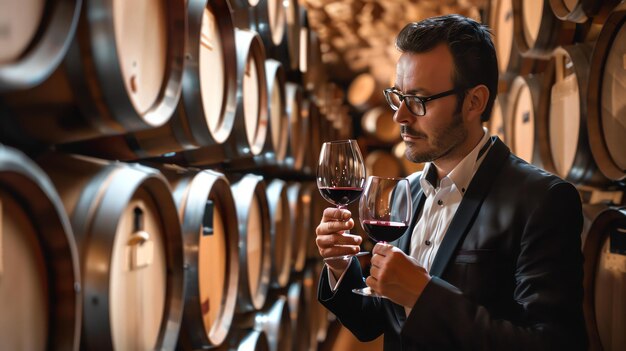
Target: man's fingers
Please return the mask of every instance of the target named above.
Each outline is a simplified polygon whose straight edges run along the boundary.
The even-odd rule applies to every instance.
[[[381,243],[377,243],[374,247],[372,251],[373,254],[377,254],[382,256],[386,256],[386,255],[390,250],[393,246],[388,244]]]
[[[346,221],[351,218],[351,213],[349,210],[345,209],[334,208],[330,207],[332,208],[326,208],[323,213],[322,222],[335,221]]]
[[[318,247],[323,248],[331,247],[337,245],[351,245],[356,246],[360,245],[362,241],[361,237],[357,235],[345,234],[331,234],[329,235],[320,235],[316,237],[316,243]]]
[[[359,252],[360,249],[359,246],[332,246],[324,249],[320,249],[320,255],[324,258],[334,257],[346,255],[353,255]]]

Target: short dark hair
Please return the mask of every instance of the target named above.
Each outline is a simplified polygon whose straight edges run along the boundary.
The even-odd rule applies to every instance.
[[[456,88],[467,89],[483,83],[489,90],[489,98],[484,112],[481,117],[482,122],[489,120],[496,95],[498,86],[498,68],[495,50],[490,31],[487,27],[471,19],[458,15],[445,15],[407,24],[400,32],[396,41],[396,46],[402,53],[421,53],[429,51],[442,43],[446,43],[452,55],[455,67],[452,79]],[[458,101],[462,101],[465,93],[458,95]]]

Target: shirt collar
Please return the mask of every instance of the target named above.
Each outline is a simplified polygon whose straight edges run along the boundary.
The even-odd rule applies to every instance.
[[[464,194],[489,146],[489,135],[487,129],[483,127],[484,134],[480,141],[464,159],[458,164],[454,168],[450,173],[441,180],[440,186],[444,187],[452,185],[452,189]],[[436,167],[429,161],[425,166],[419,180],[425,195],[429,196],[435,192],[435,186],[437,178]]]

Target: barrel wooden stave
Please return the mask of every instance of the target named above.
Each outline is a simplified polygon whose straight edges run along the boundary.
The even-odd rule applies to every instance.
[[[195,349],[219,346],[225,341],[234,317],[239,277],[238,237],[238,226],[234,201],[228,180],[220,173],[212,171],[186,171],[172,167],[162,167],[161,171],[171,184],[182,226],[185,254],[185,304],[179,346],[185,349]],[[211,206],[207,204],[210,200]]]

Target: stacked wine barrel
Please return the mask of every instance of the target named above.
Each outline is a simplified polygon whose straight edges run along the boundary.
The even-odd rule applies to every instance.
[[[320,262],[314,251],[314,233],[323,204],[313,180],[321,141],[351,137],[352,123],[343,103],[326,96],[327,79],[315,30],[309,28],[306,8],[294,0],[190,0],[94,1],[10,0],[0,6],[0,264],[0,350],[149,350],[160,349],[281,350],[314,351],[325,338],[328,319],[316,299]]]

